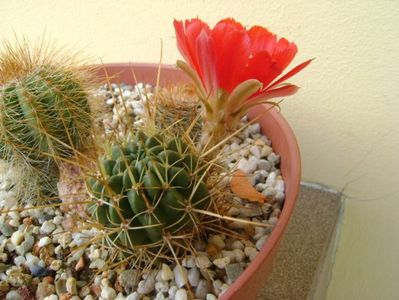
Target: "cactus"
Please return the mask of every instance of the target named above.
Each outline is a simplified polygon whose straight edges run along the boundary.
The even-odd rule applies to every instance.
[[[160,129],[171,127],[173,130],[173,134],[180,135],[182,136],[189,128],[191,128],[188,133],[192,140],[194,141],[198,140],[201,134],[202,127],[200,115],[201,115],[201,106],[197,96],[196,96],[192,86],[179,84],[160,89],[155,95],[154,106],[156,110],[155,119],[155,125]]]
[[[7,157],[13,153],[17,152],[24,156],[28,161],[42,160],[44,155],[55,157],[71,157],[75,149],[80,149],[84,146],[83,141],[90,135],[91,123],[87,98],[87,93],[73,73],[48,65],[39,67],[31,73],[18,81],[10,82],[3,87],[1,93],[1,118],[0,153]]]
[[[87,178],[88,191],[95,200],[88,209],[92,216],[101,224],[112,232],[110,238],[114,244],[131,249],[137,246],[152,244],[158,245],[166,235],[172,236],[187,231],[192,231],[200,216],[194,211],[208,208],[210,201],[210,194],[204,180],[206,174],[200,166],[199,160],[193,149],[178,137],[168,140],[160,135],[147,136],[139,130],[133,139],[129,139],[123,144],[115,144],[110,147],[109,153],[100,159],[100,175]]]

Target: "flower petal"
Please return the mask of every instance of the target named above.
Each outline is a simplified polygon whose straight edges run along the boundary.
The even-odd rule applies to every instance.
[[[281,72],[291,63],[297,52],[297,47],[295,43],[291,43],[286,40],[285,38],[281,38],[277,43],[273,54],[273,58],[276,62],[277,66],[281,69]]]
[[[251,43],[251,54],[254,55],[257,53],[261,51],[265,51],[272,55],[276,46],[277,42],[277,36],[272,33],[265,28],[260,26],[252,26],[248,31],[248,35],[250,39]]]
[[[249,57],[250,53],[249,47],[250,43],[248,35],[246,33],[245,29],[240,23],[236,22],[232,19],[227,19],[219,22],[213,29],[211,35],[215,49],[216,69],[219,87],[230,93],[240,82],[240,72],[244,69]]]
[[[259,99],[263,99],[265,100],[273,98],[280,97],[289,96],[295,94],[299,89],[299,87],[295,85],[291,84],[285,84],[285,85],[268,90],[265,91],[261,93],[255,97],[250,99],[249,101],[255,101]]]
[[[277,67],[277,64],[273,60],[270,54],[266,51],[262,51],[257,53],[249,59],[247,66],[243,70],[241,75],[240,82],[248,79],[256,79],[262,82],[264,88],[268,86],[277,76],[281,74],[281,69]]]
[[[205,89],[208,93],[213,94],[217,93],[218,88],[218,84],[216,75],[215,64],[215,57],[213,45],[213,41],[205,30],[202,30],[197,39],[196,44],[196,51],[198,55],[198,61],[202,69],[202,76],[201,74],[202,79]]]
[[[189,64],[192,67],[197,71],[200,76],[202,76],[202,70],[201,66],[198,61],[198,57],[196,51],[196,42],[199,35],[203,30],[209,33],[210,31],[209,26],[201,20],[197,18],[198,19],[186,20],[184,26],[183,25],[182,21],[175,20],[174,24],[177,40],[177,45],[180,52],[184,58]]]
[[[310,64],[313,59],[310,59],[298,65],[272,84],[267,88],[269,88],[273,87],[287,80],[302,70],[307,66]]]

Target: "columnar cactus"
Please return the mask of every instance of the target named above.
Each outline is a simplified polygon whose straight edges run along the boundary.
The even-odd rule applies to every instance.
[[[0,96],[0,152],[6,158],[16,153],[20,154],[28,161],[35,161],[42,160],[46,157],[71,157],[75,149],[81,149],[84,145],[84,140],[90,135],[91,125],[87,95],[85,88],[73,73],[50,65],[43,65],[18,80],[9,82],[3,86]]]
[[[130,248],[142,245],[160,243],[165,236],[172,236],[187,231],[192,231],[199,217],[195,210],[208,208],[210,201],[210,194],[204,180],[205,176],[205,169],[201,169],[198,157],[190,147],[179,138],[168,139],[159,135],[147,136],[139,130],[134,137],[119,145],[114,144],[107,155],[100,158],[100,168],[98,176],[88,177],[87,184],[89,192],[94,199],[94,203],[89,205],[89,211],[96,220],[106,228],[114,233],[109,236],[114,244]]]

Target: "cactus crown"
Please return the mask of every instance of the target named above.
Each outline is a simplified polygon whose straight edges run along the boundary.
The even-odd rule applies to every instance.
[[[163,244],[165,238],[188,232],[192,234],[201,217],[195,210],[207,209],[210,204],[210,194],[204,180],[206,173],[195,151],[180,138],[169,139],[160,135],[147,136],[139,130],[132,139],[127,139],[123,144],[113,144],[106,155],[99,159],[99,171],[97,175],[88,178],[87,183],[88,189],[95,202],[89,205],[89,210],[92,215],[109,233],[108,241],[113,244],[124,248],[133,249],[138,246],[148,245],[157,247]]]

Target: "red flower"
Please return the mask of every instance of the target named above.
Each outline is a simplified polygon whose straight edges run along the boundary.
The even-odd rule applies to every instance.
[[[311,59],[297,66],[280,78],[275,80],[291,62],[297,53],[297,47],[293,42],[289,42],[284,38],[277,39],[276,35],[261,26],[253,26],[248,30],[233,19],[225,19],[218,22],[214,28],[210,29],[206,23],[197,18],[183,22],[175,20],[174,24],[177,40],[177,46],[182,55],[191,68],[195,71],[200,81],[204,92],[208,95],[216,95],[220,88],[230,95],[239,85],[248,80],[254,79],[260,82],[259,88],[254,91],[243,100],[268,99],[275,97],[291,95],[297,91],[298,87],[293,84],[281,84],[311,63]]]

